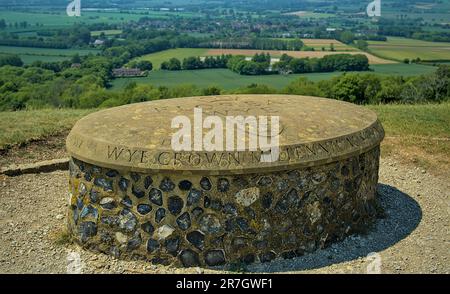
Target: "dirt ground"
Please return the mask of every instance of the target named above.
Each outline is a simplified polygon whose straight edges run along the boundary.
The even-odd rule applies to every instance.
[[[277,260],[270,263],[250,265],[238,270],[246,272],[325,273],[362,273],[371,272],[394,273],[450,273],[450,267],[450,196],[450,181],[445,177],[407,163],[391,155],[381,160],[379,185],[378,190],[382,206],[385,211],[386,217],[378,221],[371,232],[363,236],[352,236],[326,249],[291,260]],[[68,176],[65,170],[46,174],[33,174],[14,177],[0,176],[0,249],[0,273],[65,273],[74,271],[74,264],[79,264],[75,271],[86,273],[219,273],[230,269],[204,269],[200,268],[180,269],[169,266],[157,266],[141,261],[121,261],[105,255],[88,252],[68,242],[68,237],[65,231],[65,217],[68,204]],[[1,165],[17,161],[29,162],[65,155],[61,148],[62,137],[50,139],[46,149],[38,143],[11,151],[0,160]],[[25,157],[27,150],[36,152],[34,156]],[[235,273],[236,269],[227,272]]]

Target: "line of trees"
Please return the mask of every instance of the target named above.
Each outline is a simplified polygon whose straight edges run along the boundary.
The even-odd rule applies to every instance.
[[[280,61],[271,66],[271,57],[269,53],[256,53],[249,61],[244,55],[224,55],[216,57],[209,56],[202,59],[201,57],[190,57],[186,58],[181,62],[178,58],[173,58],[161,64],[161,69],[173,71],[182,70],[189,70],[215,68],[227,68],[241,75],[254,75],[279,74],[324,72],[343,71],[365,71],[369,70],[369,62],[367,56],[360,54],[336,54],[324,56],[323,58],[295,58],[285,54],[281,56]]]
[[[301,39],[297,38],[290,39],[272,38],[230,38],[227,39],[208,41],[201,44],[201,46],[206,47],[213,48],[236,49],[247,49],[270,50],[277,50],[298,51],[303,49],[304,45]]]
[[[161,70],[169,70],[173,71],[182,70],[208,69],[219,68],[226,68],[228,62],[232,55],[221,55],[219,56],[208,56],[203,58],[199,57],[192,57],[184,58],[182,62],[176,58],[172,58],[168,61],[163,62],[161,65]]]
[[[345,71],[369,71],[369,61],[366,55],[360,54],[337,54],[327,55],[321,58],[294,58],[285,54],[281,57],[279,62],[275,63],[273,67],[276,72],[283,73],[303,73],[322,72]]]

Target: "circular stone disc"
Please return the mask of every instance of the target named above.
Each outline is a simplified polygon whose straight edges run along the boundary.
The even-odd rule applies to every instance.
[[[318,165],[339,160],[362,153],[378,145],[384,137],[384,131],[374,112],[360,106],[335,100],[313,97],[281,95],[228,95],[170,99],[128,105],[104,110],[88,115],[77,122],[67,138],[67,150],[71,156],[89,163],[110,168],[147,172],[177,171],[186,173],[233,174],[279,170]],[[206,151],[202,148],[196,151],[194,144],[194,131],[191,132],[191,146],[193,151],[174,151],[171,144],[172,136],[181,128],[172,128],[172,120],[178,116],[185,116],[190,119],[191,125],[190,129],[201,129],[202,139],[211,129],[201,127],[206,117],[217,116],[226,126],[226,116],[256,117],[260,127],[264,126],[268,129],[267,133],[259,137],[269,140],[279,138],[279,156],[274,162],[263,162],[261,149],[249,150],[249,136],[258,132],[253,128],[235,129],[235,135],[240,130],[246,135],[237,137],[245,143],[245,148],[238,151]],[[271,116],[279,116],[279,130],[272,129]],[[202,108],[202,120],[194,121],[194,108]],[[267,124],[259,117],[267,115]],[[224,148],[227,140],[224,132]],[[235,148],[236,141],[232,141]]]

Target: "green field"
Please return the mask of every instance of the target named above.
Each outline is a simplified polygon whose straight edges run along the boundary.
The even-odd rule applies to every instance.
[[[156,11],[144,11],[140,10],[120,11],[82,11],[81,17],[71,17],[67,16],[64,9],[61,9],[61,12],[47,11],[28,12],[6,11],[7,10],[0,11],[0,19],[4,19],[7,24],[13,24],[17,22],[27,21],[29,25],[27,28],[10,28],[9,31],[31,31],[44,30],[71,26],[78,23],[92,24],[95,23],[106,23],[110,24],[117,23],[121,23],[131,21],[136,21],[143,17],[159,18],[182,17],[189,17],[200,16],[201,14],[186,12]],[[41,26],[35,26],[38,22]]]
[[[180,48],[176,49],[171,49],[163,51],[142,56],[134,59],[139,61],[144,60],[151,61],[155,69],[160,69],[161,62],[167,61],[171,58],[177,58],[181,60],[188,57],[197,56],[205,56],[209,49],[197,48]]]
[[[118,35],[122,33],[122,30],[105,30],[101,31],[91,31],[91,36],[93,37],[97,37],[101,35],[103,33],[107,36],[111,36]]]
[[[369,41],[369,48],[370,52],[380,57],[399,61],[403,61],[405,58],[412,59],[420,58],[422,60],[450,60],[450,43],[442,42],[430,42],[418,40],[394,37],[389,37],[386,42],[380,41]]]
[[[206,70],[180,71],[161,71],[161,70],[150,72],[147,77],[137,78],[120,78],[113,81],[113,90],[121,89],[131,82],[146,84],[151,84],[157,86],[174,86],[182,84],[192,84],[199,87],[218,86],[226,90],[236,89],[254,83],[267,85],[271,87],[279,89],[284,87],[294,80],[300,77],[307,77],[309,80],[316,81],[328,79],[342,74],[341,72],[301,74],[287,75],[243,76],[226,69],[208,69]],[[436,69],[431,66],[413,64],[409,65],[405,64],[389,64],[385,65],[372,65],[371,67],[376,74],[386,75],[391,74],[407,76],[416,75],[432,72]]]
[[[41,61],[48,62],[61,61],[69,58],[77,54],[81,56],[98,53],[99,51],[95,49],[54,49],[42,48],[26,47],[4,46],[0,46],[0,54],[16,54],[20,56],[22,60],[25,64],[29,64],[35,61]]]

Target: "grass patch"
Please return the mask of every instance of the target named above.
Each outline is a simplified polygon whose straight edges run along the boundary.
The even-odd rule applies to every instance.
[[[376,112],[386,131],[386,137],[382,144],[382,150],[383,156],[394,156],[413,164],[426,168],[430,168],[437,173],[447,174],[450,170],[450,102],[439,104],[411,105],[380,105],[366,106]]]
[[[55,232],[53,237],[55,245],[60,246],[64,246],[72,243],[72,238],[68,231],[65,229],[62,230],[57,232]]]
[[[0,112],[0,150],[3,150],[15,145],[22,145],[35,140],[40,140],[46,137],[54,135],[71,128],[78,119],[93,111],[93,110],[54,109],[49,109],[47,110],[19,111],[20,112]]]
[[[176,58],[181,61],[185,58],[195,56],[206,56],[208,49],[196,48],[180,48],[176,49],[171,49],[145,55],[134,59],[139,61],[144,60],[152,62],[154,69],[160,69],[161,63],[168,60],[172,58]]]
[[[380,57],[399,61],[403,61],[405,58],[412,59],[420,58],[422,60],[450,60],[450,43],[446,42],[432,42],[396,37],[389,37],[386,42],[380,41],[369,41],[369,48],[370,52]]]
[[[101,35],[103,32],[105,35],[106,36],[111,36],[118,35],[122,34],[122,30],[103,30],[101,31],[91,31],[91,36],[93,37],[97,37]]]
[[[112,90],[118,90],[122,89],[131,82],[135,82],[139,84],[151,84],[157,86],[166,86],[170,87],[182,84],[191,84],[200,87],[206,87],[214,85],[226,90],[230,90],[246,86],[254,83],[267,85],[273,88],[280,89],[286,86],[291,82],[301,77],[305,77],[312,81],[317,81],[324,80],[341,75],[343,72],[321,73],[316,73],[284,75],[243,76],[226,69],[205,69],[203,70],[181,71],[153,71],[149,73],[147,77],[115,79],[112,83]],[[413,64],[409,65],[396,63],[397,64],[376,65],[372,65],[373,73],[383,75],[398,75],[409,76],[430,73],[437,68],[430,66]]]
[[[25,64],[29,64],[35,61],[52,62],[67,60],[76,54],[83,56],[90,54],[97,54],[100,50],[92,49],[60,49],[42,48],[28,47],[6,46],[0,46],[0,55],[11,54],[17,54],[22,60]]]

